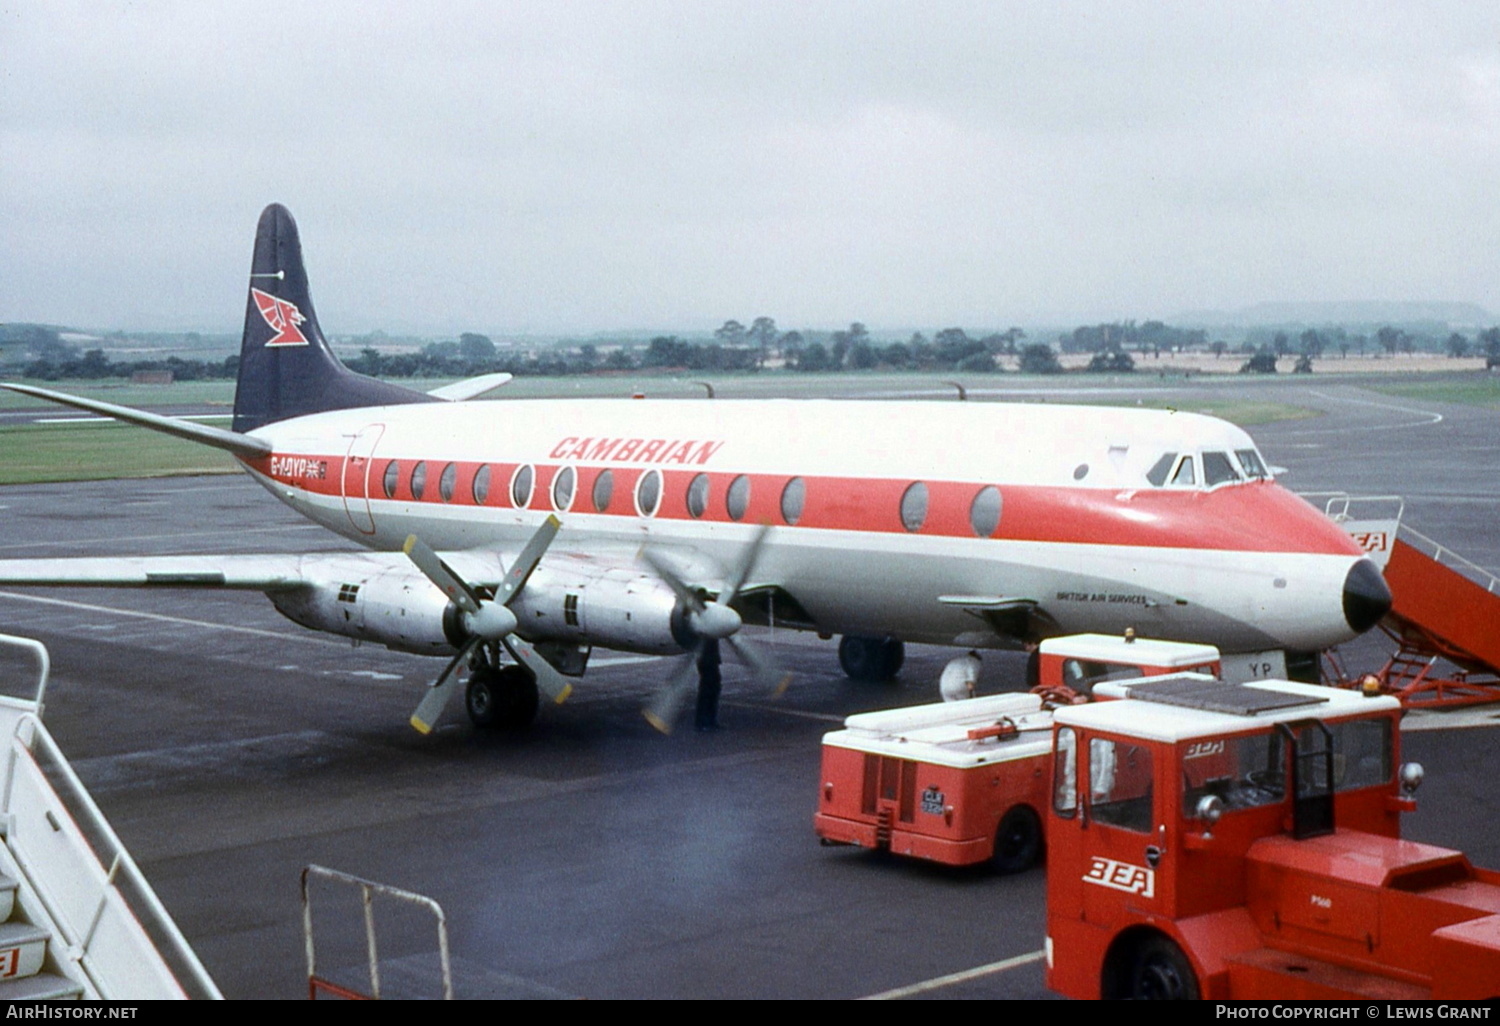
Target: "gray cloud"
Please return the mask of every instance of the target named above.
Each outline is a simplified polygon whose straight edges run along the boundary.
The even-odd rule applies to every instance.
[[[1500,250],[1500,12],[1487,5],[1044,3],[575,3],[445,4],[11,4],[0,11],[0,318],[102,326],[234,328],[240,318],[253,218],[267,201],[287,202],[301,222],[321,314],[329,329],[550,330],[706,325],[768,313],[787,325],[1000,325],[1040,318],[1144,317],[1272,300],[1457,299],[1500,310],[1495,253]]]

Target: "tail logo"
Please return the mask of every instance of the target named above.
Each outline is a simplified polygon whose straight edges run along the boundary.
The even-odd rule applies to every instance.
[[[295,304],[252,287],[251,294],[263,319],[276,334],[265,343],[266,347],[305,346],[311,344],[298,327],[306,319]]]

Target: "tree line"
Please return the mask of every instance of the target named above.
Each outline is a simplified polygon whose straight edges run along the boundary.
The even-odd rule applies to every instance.
[[[1062,373],[1058,354],[1092,353],[1086,371],[1113,373],[1134,371],[1136,355],[1205,351],[1221,356],[1231,348],[1223,339],[1210,341],[1204,330],[1177,328],[1160,321],[1124,321],[1081,326],[1059,335],[1055,344],[1029,340],[1021,327],[975,336],[958,326],[937,330],[930,338],[919,330],[903,341],[876,340],[862,322],[831,332],[780,331],[771,317],[758,317],[748,326],[730,319],[707,342],[663,334],[646,342],[594,343],[501,350],[486,334],[464,333],[458,339],[429,342],[412,352],[386,353],[367,345],[345,363],[357,372],[381,378],[457,378],[502,371],[519,376],[554,376],[635,371],[752,372],[776,363],[794,372],[904,371],[998,373],[1004,358],[1026,374]],[[1341,328],[1249,333],[1234,350],[1249,357],[1240,370],[1274,372],[1278,358],[1297,356],[1297,370],[1311,371],[1312,361],[1338,353],[1443,351],[1454,357],[1485,355],[1490,366],[1500,366],[1500,326],[1482,330],[1470,337],[1454,331],[1441,341],[1385,325],[1369,335],[1353,334]],[[128,378],[140,372],[169,372],[182,381],[234,378],[238,370],[238,354],[217,361],[177,357],[114,360],[98,347],[84,351],[60,338],[57,331],[34,325],[0,325],[0,353],[26,376],[43,380]]]

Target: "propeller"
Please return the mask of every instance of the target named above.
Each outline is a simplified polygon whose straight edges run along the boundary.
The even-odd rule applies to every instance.
[[[743,625],[742,619],[732,604],[754,567],[770,529],[768,524],[758,531],[725,582],[725,586],[712,601],[708,601],[706,591],[685,581],[679,569],[652,549],[643,550],[642,557],[671,589],[681,603],[687,628],[698,639],[692,651],[683,658],[668,680],[642,712],[648,722],[662,733],[670,733],[674,723],[694,689],[693,674],[710,643],[724,642],[774,696],[780,696],[790,680],[790,675],[782,673],[773,660],[751,643],[736,636]]]
[[[408,536],[403,550],[416,567],[455,604],[468,637],[421,702],[409,722],[421,733],[429,733],[457,689],[456,671],[481,644],[498,642],[535,677],[539,688],[557,703],[565,701],[573,687],[523,639],[516,635],[517,618],[508,606],[523,588],[561,526],[557,516],[549,516],[528,542],[499,585],[493,598],[483,598],[416,535]]]

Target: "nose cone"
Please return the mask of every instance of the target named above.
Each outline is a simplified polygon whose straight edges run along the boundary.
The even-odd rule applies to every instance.
[[[1351,629],[1358,633],[1362,633],[1374,625],[1390,611],[1392,604],[1392,595],[1378,568],[1369,559],[1362,559],[1355,563],[1347,574],[1343,591],[1343,610],[1345,618]]]

